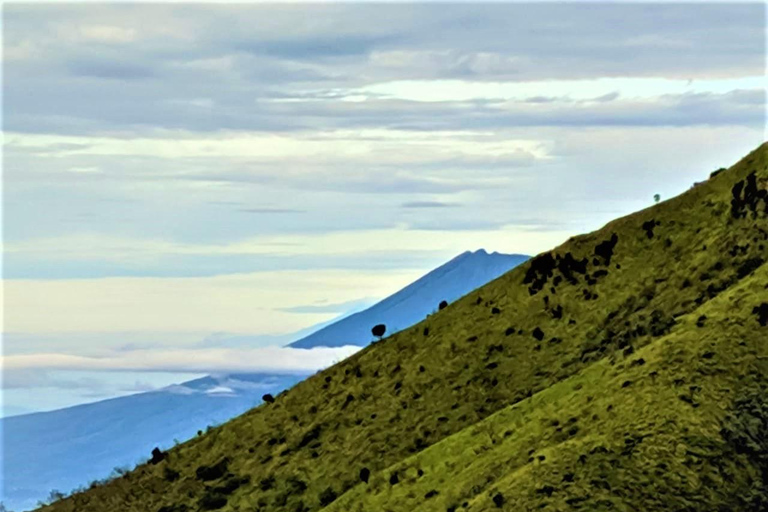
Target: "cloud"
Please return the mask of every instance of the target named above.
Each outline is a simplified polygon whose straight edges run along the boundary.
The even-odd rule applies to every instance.
[[[410,201],[412,202],[407,202],[400,205],[404,208],[414,209],[429,208],[451,208],[459,206],[458,204],[445,202],[435,201]]]
[[[596,5],[589,9],[577,5],[551,4],[487,4],[478,9],[460,5],[316,5],[303,9],[277,5],[225,6],[192,6],[181,15],[176,5],[106,6],[95,11],[67,5],[46,9],[16,5],[6,10],[5,45],[9,54],[26,56],[6,62],[6,129],[35,133],[148,133],[159,128],[217,132],[221,130],[291,131],[346,126],[398,126],[410,129],[441,129],[442,123],[428,124],[447,109],[413,111],[413,103],[388,101],[370,92],[396,81],[423,81],[435,97],[441,97],[447,79],[461,82],[465,90],[476,89],[478,83],[505,83],[512,88],[561,81],[565,90],[575,88],[574,82],[610,79],[637,82],[636,90],[649,89],[642,81],[670,79],[688,82],[763,76],[765,50],[764,9],[763,5]],[[461,102],[451,106],[457,118],[465,117],[474,105]],[[549,95],[536,91],[527,97]],[[58,94],[46,94],[53,86]]]
[[[298,349],[283,347],[269,347],[253,349],[237,349],[217,348],[186,350],[154,350],[134,351],[109,357],[93,357],[51,353],[27,354],[1,357],[0,362],[5,371],[13,372],[38,370],[103,371],[182,372],[198,372],[202,373],[219,372],[227,373],[234,372],[306,373],[316,371],[331,365],[357,352],[361,347],[346,346],[335,348]]]
[[[235,41],[233,45],[234,49],[257,55],[266,55],[291,60],[311,61],[315,63],[318,59],[357,56],[364,56],[370,53],[373,49],[390,42],[393,38],[381,36],[338,34],[324,34],[301,37],[303,38],[263,39],[253,38],[241,41]]]
[[[96,397],[111,396],[117,393],[134,393],[150,391],[160,388],[155,384],[141,379],[125,382],[117,380],[110,382],[98,377],[98,374],[82,374],[78,372],[65,372],[51,371],[63,369],[46,366],[21,366],[5,365],[5,361],[1,359],[0,364],[3,368],[3,375],[0,381],[0,388],[7,390],[42,388],[50,388],[62,391],[81,391],[85,390],[92,396]]]
[[[307,213],[306,210],[293,209],[285,208],[242,208],[237,211],[246,213],[261,214],[288,214],[303,213]]]
[[[122,62],[118,62],[106,60],[76,60],[68,63],[68,69],[73,75],[81,77],[88,77],[104,79],[125,80],[140,80],[149,78],[154,76],[154,72],[149,66],[138,65]]]
[[[338,314],[347,313],[353,310],[361,310],[373,304],[380,298],[367,297],[338,303],[322,304],[316,304],[297,306],[281,309],[284,311],[294,313],[331,313]]]

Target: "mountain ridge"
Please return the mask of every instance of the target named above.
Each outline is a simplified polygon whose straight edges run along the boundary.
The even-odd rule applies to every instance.
[[[295,348],[308,348],[319,346],[367,345],[372,339],[370,328],[379,323],[386,324],[388,336],[412,325],[436,310],[440,301],[445,300],[451,302],[470,292],[476,288],[497,278],[505,272],[527,260],[529,256],[515,254],[489,253],[483,249],[475,251],[465,251],[395,293],[364,310],[353,314],[306,336],[288,345]]]

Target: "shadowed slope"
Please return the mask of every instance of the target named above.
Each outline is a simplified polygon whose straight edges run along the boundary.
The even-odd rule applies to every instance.
[[[720,503],[732,504],[761,469],[753,456],[742,452],[741,466],[732,461],[719,468],[706,454],[721,453],[719,427],[742,384],[765,374],[751,362],[768,333],[760,323],[762,304],[767,302],[764,264],[768,234],[766,150],[765,144],[732,168],[676,198],[611,223],[595,233],[576,237],[514,270],[413,327],[373,345],[280,395],[274,404],[258,408],[175,449],[159,465],[147,465],[116,481],[57,503],[48,510],[174,512],[200,510],[308,511],[326,508],[342,510],[447,510],[465,502],[468,509],[533,509],[545,503],[560,511],[588,501],[590,510],[716,510]],[[392,469],[413,463],[415,453],[432,461],[433,488],[406,490],[411,473],[393,473]],[[563,492],[559,481],[579,463],[578,489],[595,488],[589,495]],[[708,346],[718,367],[702,372],[691,362]],[[688,460],[690,450],[719,474],[701,470]],[[636,462],[615,454],[621,442],[641,459]],[[501,423],[510,450],[496,450]],[[736,337],[744,337],[744,350],[723,350]],[[363,467],[372,473],[367,487],[358,485]]]

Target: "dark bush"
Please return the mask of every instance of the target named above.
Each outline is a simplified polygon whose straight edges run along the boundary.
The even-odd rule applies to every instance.
[[[439,303],[439,310],[443,310],[444,309],[448,306],[448,302],[444,300]]]
[[[737,278],[741,279],[747,276],[753,272],[765,263],[765,259],[759,258],[752,258],[744,262],[737,270]]]
[[[337,499],[337,495],[333,488],[329,486],[319,495],[320,505],[323,507],[330,505],[334,501]]]
[[[269,476],[260,480],[259,484],[259,488],[263,491],[265,491],[269,490],[273,488],[275,484],[275,480],[274,476]]]
[[[361,480],[365,483],[368,483],[370,475],[370,471],[369,469],[364,467],[360,471],[359,476]]]
[[[294,476],[291,476],[286,479],[292,494],[302,494],[308,487],[306,483],[300,479]]]
[[[726,170],[726,168],[719,168],[711,173],[710,175],[710,179],[713,178]]]
[[[189,510],[187,506],[183,504],[179,505],[172,505],[162,506],[159,510],[158,508],[157,512],[188,512]]]
[[[243,477],[237,477],[233,475],[227,478],[223,484],[212,489],[212,492],[224,495],[229,495],[242,486],[250,482],[250,477],[247,476]]]
[[[386,327],[385,324],[376,324],[371,330],[372,334],[380,339],[383,337],[386,331]]]
[[[164,469],[164,478],[166,481],[173,482],[179,479],[180,475],[179,471],[174,470],[171,468],[166,466]]]
[[[302,448],[308,445],[320,437],[321,430],[321,426],[317,425],[309,431],[305,433],[298,445],[297,448]]]
[[[492,499],[494,503],[497,508],[502,508],[503,505],[505,501],[504,497],[501,493],[497,493]]]
[[[274,398],[271,394],[267,393],[262,396],[262,400],[267,403],[274,403],[275,399]]]
[[[757,320],[760,325],[764,327],[768,326],[768,303],[762,303],[762,304],[753,308],[752,313],[757,316]]]
[[[217,510],[222,508],[227,505],[227,498],[224,496],[215,492],[210,491],[205,493],[199,501],[198,504],[201,510]]]
[[[152,456],[150,460],[150,463],[154,465],[158,464],[166,458],[167,454],[159,449],[160,448],[156,447],[152,450],[151,454]]]
[[[226,474],[229,461],[227,458],[224,458],[217,463],[211,466],[201,466],[196,469],[196,475],[199,480],[204,481],[209,481],[218,479]]]
[[[595,247],[594,254],[604,260],[605,265],[610,265],[613,254],[614,249],[618,241],[618,236],[614,233],[609,240],[606,240],[600,243]]]

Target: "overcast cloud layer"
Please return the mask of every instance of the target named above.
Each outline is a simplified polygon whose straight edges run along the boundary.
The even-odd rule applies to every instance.
[[[4,5],[4,122],[5,354],[29,371],[67,370],[140,370],[125,346],[157,351],[152,371],[207,371],[189,361],[205,359],[203,340],[235,339],[260,346],[288,342],[292,333],[343,314],[354,301],[386,296],[458,253],[479,248],[533,254],[651,203],[655,192],[668,199],[719,167],[731,164],[765,139],[765,6],[761,4],[337,4],[203,5],[82,3]],[[297,359],[276,350],[268,363],[284,370]]]

